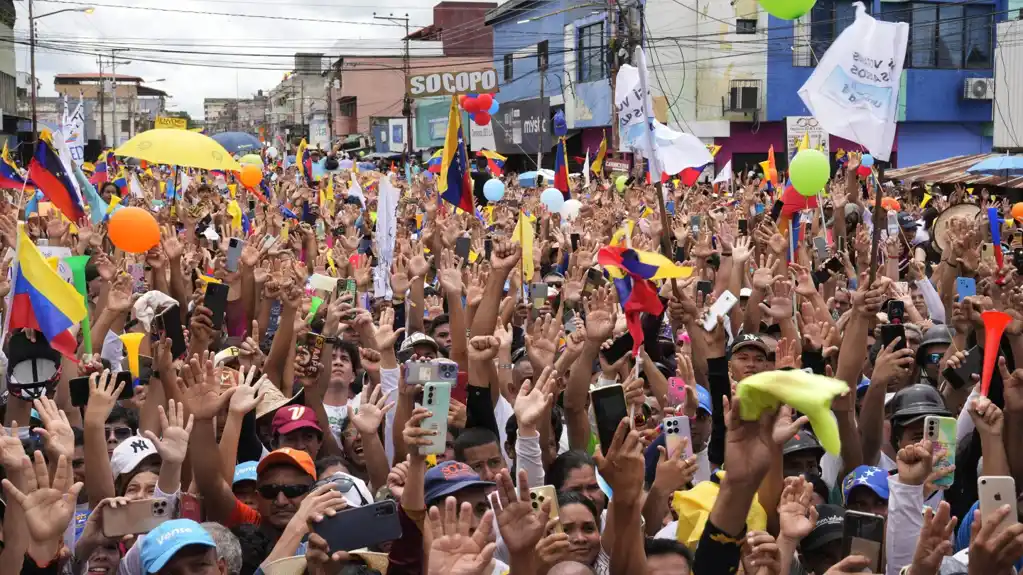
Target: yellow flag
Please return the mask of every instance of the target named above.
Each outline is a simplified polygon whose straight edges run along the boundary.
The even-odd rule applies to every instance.
[[[109,204],[107,209],[106,214],[111,214],[113,211],[119,204],[122,200],[122,198],[116,195],[112,195],[111,200]]]
[[[801,141],[797,149],[797,152],[809,149],[810,144],[808,132],[805,132]]]
[[[534,230],[532,225],[524,213],[520,211],[520,216],[513,234],[514,241],[520,244],[522,248],[522,257],[523,273],[526,281],[531,281],[534,274],[533,247],[534,239]]]
[[[231,200],[227,207],[228,214],[231,215],[232,219],[231,225],[232,229],[241,229],[242,217],[242,213],[237,201],[238,200]]]
[[[921,202],[920,205],[921,208],[925,207],[927,204],[932,198],[931,194],[925,192],[925,193]]]
[[[237,190],[237,184],[229,184],[228,187],[231,199],[236,198]]]

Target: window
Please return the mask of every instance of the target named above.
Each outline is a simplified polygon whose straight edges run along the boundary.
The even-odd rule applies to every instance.
[[[894,5],[883,2],[882,19],[889,21],[904,21],[910,24],[910,35],[906,67],[951,69],[972,68],[991,68],[993,48],[993,13],[996,9],[994,4],[973,5],[969,3],[926,3],[917,2],[910,4]]]
[[[342,117],[353,117],[357,115],[357,107],[356,105],[357,101],[356,97],[343,97],[338,100],[339,110],[338,115]]]
[[[813,7],[810,16],[810,42],[813,53],[813,62],[817,62],[846,27],[853,23],[856,11],[852,2],[848,0],[820,0]],[[871,12],[870,5],[866,4],[867,14]]]
[[[577,81],[582,82],[591,82],[600,80],[606,77],[606,62],[604,56],[604,22],[598,22],[593,24],[577,28]]]
[[[514,58],[513,54],[506,54],[504,57],[504,81],[512,81],[513,77],[513,66]]]
[[[538,70],[545,71],[548,69],[549,55],[549,43],[548,39],[537,43],[537,66]]]
[[[736,19],[736,34],[740,34],[751,35],[756,34],[757,20],[755,19]]]
[[[130,130],[130,121],[126,119],[122,119],[121,121],[120,119],[120,131],[123,132],[129,132]]]

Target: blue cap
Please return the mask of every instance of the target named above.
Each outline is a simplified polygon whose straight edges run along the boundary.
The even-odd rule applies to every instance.
[[[870,489],[879,497],[885,500],[889,500],[889,495],[888,472],[883,469],[871,466],[861,465],[846,476],[842,483],[843,503],[848,506],[849,496],[852,489],[859,487],[866,487]]]
[[[243,481],[256,481],[257,477],[257,468],[258,462],[252,461],[247,461],[236,465],[232,484],[234,485]]]
[[[467,488],[474,487],[486,487],[495,486],[492,482],[481,480],[479,475],[464,463],[452,461],[444,461],[427,470],[424,479],[424,493],[426,504],[431,504],[442,498]]]
[[[708,390],[697,383],[696,388],[696,392],[698,403],[698,408],[705,410],[709,415],[713,413],[711,393]]]
[[[190,519],[175,519],[163,523],[144,537],[141,544],[141,560],[145,573],[155,573],[160,571],[182,548],[193,545],[200,545],[212,548],[216,546],[210,534],[198,523]]]

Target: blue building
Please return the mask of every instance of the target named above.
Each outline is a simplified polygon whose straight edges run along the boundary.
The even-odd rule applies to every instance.
[[[527,159],[519,167],[535,168],[535,157],[538,150],[554,143],[540,138],[522,137],[519,131],[527,131],[533,125],[527,122],[520,128],[517,123],[538,113],[542,120],[549,120],[557,110],[563,110],[569,128],[568,151],[569,157],[585,155],[587,149],[594,155],[605,132],[609,133],[611,122],[610,68],[607,56],[607,46],[610,33],[606,3],[582,0],[510,0],[486,14],[485,23],[494,30],[494,65],[499,77],[501,110],[492,118],[497,148],[503,154],[520,155]],[[548,153],[543,165],[550,166],[554,159]]]
[[[901,84],[897,131],[892,162],[895,166],[908,166],[958,155],[990,152],[992,145],[992,110],[995,24],[1008,18],[1011,7],[1019,8],[1017,0],[991,0],[956,2],[914,1],[884,2],[879,0],[864,0],[867,10],[879,20],[907,22],[910,26],[909,44]],[[785,122],[789,117],[810,115],[796,93],[835,38],[855,19],[855,8],[850,0],[818,0],[809,15],[796,24],[773,17],[769,19],[769,44],[765,105],[760,118],[765,122]],[[831,149],[843,146],[832,137]]]

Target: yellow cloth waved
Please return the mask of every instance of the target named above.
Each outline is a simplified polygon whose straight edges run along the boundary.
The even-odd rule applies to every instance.
[[[678,517],[676,532],[676,539],[694,551],[701,538],[705,526],[720,490],[720,482],[725,475],[725,471],[719,471],[712,476],[710,480],[700,482],[691,489],[674,492],[671,505]],[[746,518],[747,531],[758,531],[767,529],[767,515],[755,494]]]
[[[830,408],[832,399],[849,391],[845,382],[836,379],[796,370],[763,372],[742,380],[738,385],[736,392],[741,401],[741,418],[748,421],[758,419],[763,411],[776,409],[782,404],[787,404],[797,411],[808,416],[814,432],[823,447],[829,454],[838,455],[840,451],[840,442],[836,420]]]

